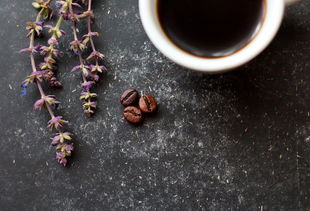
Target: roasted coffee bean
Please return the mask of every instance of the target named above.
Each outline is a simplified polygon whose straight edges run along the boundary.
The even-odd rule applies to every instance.
[[[138,108],[133,106],[129,106],[124,109],[124,114],[123,114],[125,119],[130,122],[133,123],[141,123],[143,120],[143,118],[141,110]]]
[[[157,103],[154,98],[153,96],[146,94],[147,95],[143,95],[140,99],[139,102],[139,106],[142,112],[147,113],[151,113],[157,110]]]
[[[122,105],[127,106],[131,105],[137,101],[138,97],[138,93],[135,89],[131,88],[127,89],[123,92],[123,93],[120,98],[120,101]]]

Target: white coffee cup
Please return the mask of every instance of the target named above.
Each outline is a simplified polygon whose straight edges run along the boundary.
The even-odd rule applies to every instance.
[[[163,30],[159,21],[157,9],[157,0],[140,0],[139,3],[140,16],[145,30],[150,39],[159,50],[171,60],[180,65],[190,69],[207,73],[215,73],[224,72],[238,67],[250,61],[264,50],[268,46],[275,36],[280,26],[283,19],[285,6],[298,2],[299,0],[266,0],[265,17],[260,30],[254,38],[242,49],[228,56],[217,58],[205,58],[192,55],[182,50],[173,43],[167,36]]]

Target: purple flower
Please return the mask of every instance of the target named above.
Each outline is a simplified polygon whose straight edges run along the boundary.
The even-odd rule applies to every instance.
[[[58,28],[54,27],[51,25],[45,25],[44,27],[49,29],[49,30],[48,32],[54,35],[58,38],[60,38],[62,36],[66,35],[65,31],[63,30],[59,30]]]
[[[102,73],[104,69],[106,72],[107,68],[105,66],[96,64],[97,65],[90,65],[91,72],[93,72],[97,71],[101,73]]]
[[[41,76],[46,72],[44,71],[36,71],[31,73],[33,74],[31,75]]]
[[[68,122],[62,119],[64,117],[60,116],[57,116],[48,121],[48,128],[52,129],[53,128],[58,129],[64,126],[63,125],[63,124],[68,123]]]
[[[51,45],[58,45],[58,41],[55,39],[50,38],[48,41],[48,44]]]
[[[64,143],[60,141],[59,143],[59,140],[57,144],[57,142],[55,142],[57,145],[56,150],[57,148],[56,157],[57,161],[61,164],[65,166],[66,166],[67,162],[67,157],[71,156],[72,152],[74,149],[72,142],[71,144]]]
[[[61,152],[56,152],[56,157],[57,159],[61,159],[65,158],[65,153]]]
[[[44,23],[45,22],[39,21],[37,21],[33,23],[35,24],[35,25],[43,27]]]
[[[85,49],[85,45],[80,41],[79,40],[75,40],[71,42],[70,43],[70,50],[71,50],[76,54],[81,54],[81,52]]]
[[[82,36],[83,45],[84,43],[85,45],[90,41],[91,37],[95,36],[99,36],[99,33],[97,32],[89,32],[89,33]]]
[[[42,47],[42,45],[36,45],[36,47],[35,45],[33,49],[36,51],[34,52],[40,52]]]
[[[45,57],[44,60],[46,63],[53,64],[57,62],[52,58],[50,57]]]
[[[65,167],[67,164],[67,159],[65,158],[58,160],[59,164],[63,165]]]
[[[82,87],[84,90],[89,91],[91,88],[95,83],[94,81],[89,81],[82,83]]]
[[[89,103],[90,107],[95,108],[97,107],[97,102],[91,102]]]
[[[61,51],[57,49],[54,49],[52,52],[52,54],[56,57],[58,57],[61,53]]]
[[[38,100],[34,103],[34,109],[37,110],[41,110],[43,106],[45,101],[44,102],[44,98],[42,98]]]
[[[41,54],[41,55],[45,55],[51,52],[51,48],[50,48],[46,46],[41,46],[40,50]]]
[[[88,103],[84,103],[83,106],[83,107],[85,110],[95,108],[97,107],[97,102],[86,102]]]
[[[86,100],[92,98],[96,98],[97,96],[97,94],[95,93],[86,92],[82,92],[81,95],[80,99],[82,100],[82,99]]]
[[[98,51],[94,51],[90,54],[89,58],[88,56],[86,60],[90,60],[94,58],[99,59],[103,59],[104,57],[104,55]]]
[[[25,96],[27,92],[27,84],[23,84],[21,85],[22,89],[22,90],[20,94],[21,96]]]
[[[78,71],[76,70],[81,69],[83,74],[85,77],[88,76],[89,72],[89,66],[82,64],[80,65],[74,66],[71,71],[71,72]]]
[[[74,149],[73,144],[68,144],[66,145],[65,145],[64,149],[67,151],[73,151]]]
[[[90,116],[94,114],[94,111],[90,109],[86,109],[88,110],[84,110],[84,114],[87,114],[85,115]]]
[[[42,71],[35,71],[37,72],[32,72],[31,75],[27,76],[28,77],[24,80],[24,84],[28,84],[33,83],[36,79],[40,81],[42,80],[43,76],[43,74],[46,72]]]
[[[45,102],[52,106],[57,106],[55,105],[59,104],[59,101],[56,100],[56,96],[54,95],[48,95],[44,97]]]
[[[60,143],[64,143],[67,140],[68,141],[72,139],[71,136],[72,134],[68,132],[62,132],[64,133],[60,133],[55,136],[52,140],[52,145],[56,145]]]
[[[63,164],[61,165],[66,166],[67,165],[67,161],[66,156],[64,152],[56,152],[56,158],[59,164]]]
[[[54,56],[57,57],[60,55],[61,51],[57,50],[59,49],[55,49],[52,47],[42,46],[41,49],[41,55],[46,55],[50,53]]]
[[[99,81],[100,77],[99,76],[95,71],[95,73],[91,72],[88,73],[88,78],[90,78],[95,81]]]
[[[20,50],[19,53],[30,52],[31,53],[35,53],[41,51],[41,47],[43,46],[40,45],[38,45],[32,48],[25,48]]]
[[[82,39],[84,39],[88,37],[97,36],[99,36],[99,33],[97,32],[90,32],[87,34],[83,35]]]
[[[27,35],[29,37],[33,32],[37,32],[35,33],[39,36],[41,33],[43,29],[43,22],[39,22],[40,21],[36,22],[27,22],[26,25],[26,29],[30,31],[29,32]]]

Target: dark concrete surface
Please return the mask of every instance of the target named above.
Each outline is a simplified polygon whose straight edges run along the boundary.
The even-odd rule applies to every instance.
[[[50,138],[55,134],[46,129],[46,123],[49,119],[46,111],[33,111],[32,104],[40,96],[34,86],[30,87],[25,97],[20,96],[20,83],[31,72],[28,56],[16,52],[28,45],[24,23],[34,18],[36,12],[31,6],[31,0],[0,0],[1,71],[0,82],[0,210],[139,210],[310,210],[310,64],[310,0],[304,0],[301,4],[290,7],[287,11],[282,28],[269,48],[247,65],[229,73],[218,75],[205,75],[186,70],[172,63],[154,48],[144,32],[138,13],[138,0],[97,0],[95,12],[97,17],[96,28],[102,35],[96,42],[105,55],[109,70],[96,88],[99,95],[97,115],[90,119],[83,115],[79,98],[80,90],[80,77],[70,71],[77,59],[67,53],[63,56],[58,76],[64,84],[64,90],[48,89],[48,93],[55,93],[62,103],[57,112],[70,121],[69,130],[74,133],[75,155],[68,169],[57,164],[54,157],[54,149],[50,144]],[[143,125],[138,127],[132,126],[122,119],[122,107],[118,102],[118,96],[126,87],[133,87],[156,96],[160,105],[158,115],[147,119]],[[71,38],[69,34],[62,42],[66,48]]]

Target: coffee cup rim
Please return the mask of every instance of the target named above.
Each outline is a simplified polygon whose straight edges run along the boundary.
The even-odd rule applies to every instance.
[[[143,26],[148,36],[152,42],[163,54],[176,63],[182,66],[192,70],[209,73],[215,73],[224,72],[238,67],[250,61],[265,49],[274,38],[281,24],[283,18],[285,5],[283,0],[265,0],[265,17],[261,26],[260,29],[255,36],[248,44],[238,51],[233,54],[224,57],[214,58],[197,57],[186,52],[175,45],[167,36],[163,30],[159,21],[157,10],[157,4],[158,0],[140,0],[139,3],[140,16],[142,21]]]

